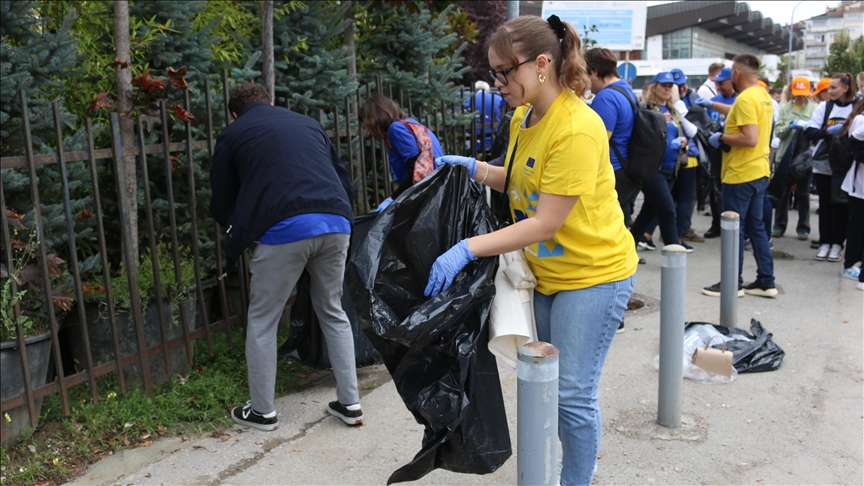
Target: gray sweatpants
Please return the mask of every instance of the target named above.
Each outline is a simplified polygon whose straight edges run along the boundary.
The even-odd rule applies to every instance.
[[[275,410],[274,401],[277,360],[277,336],[278,324],[291,293],[304,269],[308,269],[311,279],[311,299],[328,347],[328,353],[337,383],[337,398],[344,406],[359,403],[353,337],[349,321],[341,305],[345,265],[350,235],[333,233],[279,245],[257,244],[250,262],[251,289],[246,346],[246,353],[252,408],[259,413],[266,414]]]

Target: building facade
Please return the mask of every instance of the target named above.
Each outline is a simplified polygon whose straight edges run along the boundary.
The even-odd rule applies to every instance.
[[[864,36],[864,2],[860,1],[855,2],[843,1],[839,7],[827,9],[826,13],[804,21],[805,27],[803,58],[799,55],[797,68],[810,70],[816,73],[822,72],[829,54],[831,45],[840,31],[846,30],[852,40]]]

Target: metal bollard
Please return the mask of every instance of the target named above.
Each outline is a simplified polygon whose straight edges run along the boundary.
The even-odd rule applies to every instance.
[[[555,346],[544,342],[532,342],[519,347],[517,369],[518,382],[517,441],[518,452],[517,461],[518,485],[558,485],[558,397],[559,351]]]
[[[740,252],[740,217],[738,213],[731,211],[721,213],[721,276],[720,289],[721,293],[720,302],[720,325],[731,328],[737,325],[738,271]]]
[[[686,270],[686,249],[679,245],[667,245],[662,249],[661,270],[661,309],[658,402],[658,423],[663,426],[676,428],[681,426],[681,414],[683,367],[683,352],[685,312]]]

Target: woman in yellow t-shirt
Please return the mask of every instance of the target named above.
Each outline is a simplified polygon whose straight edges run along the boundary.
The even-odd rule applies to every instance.
[[[454,277],[469,261],[522,249],[538,282],[535,292],[535,317],[539,339],[553,344],[560,350],[559,379],[559,434],[564,449],[561,485],[591,484],[601,436],[601,423],[597,392],[603,362],[622,318],[634,285],[638,259],[618,201],[605,126],[597,114],[580,99],[589,85],[577,30],[554,15],[546,22],[535,16],[520,17],[506,23],[490,38],[488,56],[491,67],[490,74],[505,100],[514,108],[506,167],[495,167],[468,157],[446,156],[436,160],[436,164],[464,165],[473,179],[509,195],[513,224],[495,232],[463,240],[435,260],[425,295],[435,295],[450,285]],[[506,173],[512,165],[509,187],[505,188]]]

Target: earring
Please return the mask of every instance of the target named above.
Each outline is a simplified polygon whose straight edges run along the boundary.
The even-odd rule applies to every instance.
[[[539,82],[541,85],[545,83],[546,82],[546,78],[545,75],[541,74],[539,74],[538,78]]]

